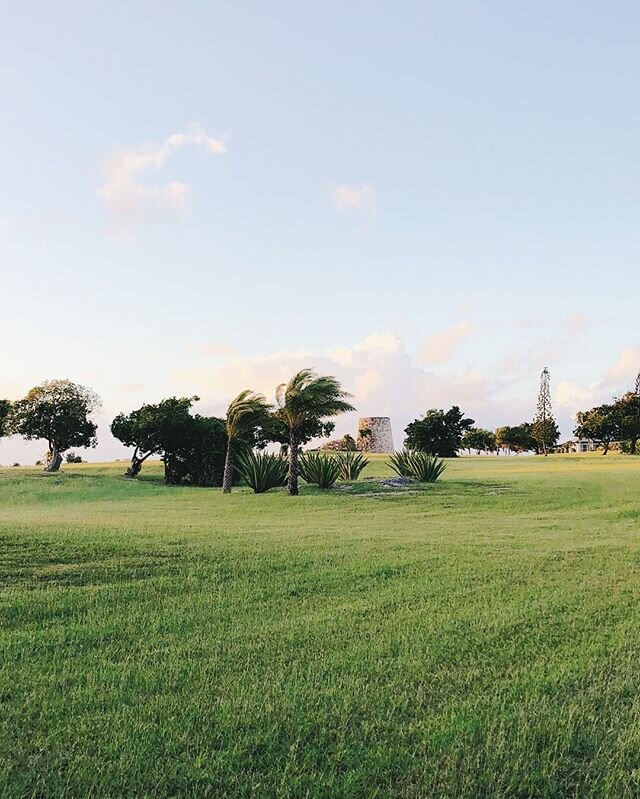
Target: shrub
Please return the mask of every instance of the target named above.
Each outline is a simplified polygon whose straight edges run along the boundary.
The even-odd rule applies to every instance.
[[[357,453],[353,451],[342,452],[337,454],[337,459],[340,466],[340,479],[345,480],[357,480],[364,469],[369,464],[369,459],[364,457],[363,453]]]
[[[83,461],[82,457],[71,451],[66,454],[65,459],[66,463],[69,464],[82,463]]]
[[[245,482],[253,489],[254,493],[263,493],[271,489],[285,485],[288,472],[288,463],[286,459],[280,456],[256,452],[250,450],[240,454],[237,459],[237,468]]]
[[[319,488],[326,489],[332,487],[340,476],[341,470],[341,465],[337,458],[314,452],[307,452],[302,455],[299,460],[299,473],[305,481],[310,484],[316,484]]]
[[[436,456],[425,452],[416,452],[405,449],[392,455],[390,459],[387,463],[399,476],[410,477],[420,482],[424,482],[431,483],[436,482],[446,468],[445,462]]]

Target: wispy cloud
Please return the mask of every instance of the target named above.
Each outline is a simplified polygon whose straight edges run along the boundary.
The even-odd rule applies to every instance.
[[[343,212],[356,211],[371,214],[375,213],[376,205],[376,191],[370,186],[365,184],[358,188],[347,185],[342,185],[336,186],[333,190],[333,202],[334,206],[338,211]]]
[[[129,233],[137,221],[147,215],[160,214],[179,214],[184,211],[190,192],[189,184],[178,181],[171,181],[159,186],[148,185],[141,180],[141,174],[148,170],[162,170],[169,158],[177,151],[187,146],[200,147],[204,152],[220,155],[227,151],[223,140],[211,137],[199,125],[190,125],[185,132],[171,134],[160,142],[118,148],[107,160],[104,166],[105,183],[98,189],[97,195],[116,222],[114,230],[118,233]]]
[[[426,364],[439,364],[447,362],[452,356],[457,347],[461,344],[471,331],[471,324],[467,321],[463,321],[451,328],[442,332],[430,336],[424,341],[420,350],[420,360]]]

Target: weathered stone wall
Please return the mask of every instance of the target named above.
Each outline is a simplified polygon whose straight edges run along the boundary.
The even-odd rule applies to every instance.
[[[373,453],[389,453],[394,451],[391,423],[389,417],[360,417],[358,425],[357,447],[361,450]],[[369,435],[364,435],[363,431],[370,431]]]

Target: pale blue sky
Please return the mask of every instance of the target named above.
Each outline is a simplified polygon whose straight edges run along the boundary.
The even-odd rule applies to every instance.
[[[433,405],[459,403],[484,426],[519,421],[533,413],[538,375],[544,364],[551,368],[556,408],[567,436],[573,411],[630,386],[640,366],[638,323],[640,171],[639,48],[640,6],[631,2],[328,2],[72,3],[4,3],[0,33],[0,253],[3,343],[0,353],[0,393],[14,399],[45,378],[67,377],[93,386],[105,399],[101,431],[114,413],[169,394],[200,393],[203,410],[219,412],[230,397],[247,386],[268,390],[300,364],[335,371],[352,390],[362,413],[390,413],[398,439],[406,422]],[[29,457],[43,447],[1,442],[0,462]],[[120,454],[104,434],[96,457]]]

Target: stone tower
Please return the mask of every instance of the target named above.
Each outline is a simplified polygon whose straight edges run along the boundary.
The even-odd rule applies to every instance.
[[[358,424],[357,449],[373,453],[389,453],[394,451],[391,423],[389,417],[360,417]]]

